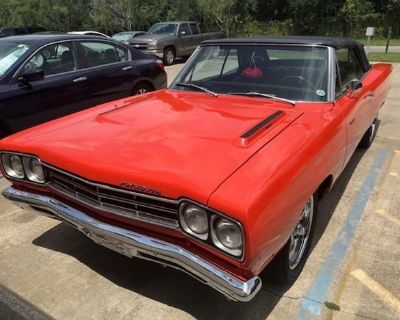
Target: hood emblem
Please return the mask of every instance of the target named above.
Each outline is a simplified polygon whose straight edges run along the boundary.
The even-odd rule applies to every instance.
[[[161,196],[161,192],[158,190],[157,190],[143,186],[138,185],[126,182],[122,182],[120,185],[121,188],[131,191],[135,191],[137,192],[144,193],[157,196]]]

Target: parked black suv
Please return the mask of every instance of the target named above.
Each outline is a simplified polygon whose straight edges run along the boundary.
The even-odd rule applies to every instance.
[[[0,28],[0,38],[5,37],[17,35],[21,35],[30,34],[38,32],[43,32],[47,30],[41,27],[2,27],[4,28]]]

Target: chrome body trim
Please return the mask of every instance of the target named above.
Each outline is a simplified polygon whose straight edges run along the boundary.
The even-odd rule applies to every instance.
[[[253,136],[262,129],[271,126],[274,121],[285,114],[285,112],[281,110],[278,110],[267,117],[260,122],[255,125],[242,134],[240,138],[245,140],[250,138]]]
[[[97,243],[129,257],[137,257],[143,259],[152,261],[178,269],[185,272],[215,289],[223,294],[230,299],[237,301],[248,301],[252,299],[260,289],[262,285],[261,279],[256,275],[246,281],[241,280],[208,261],[179,246],[125,229],[101,222],[70,206],[53,198],[29,192],[21,191],[12,187],[9,187],[3,191],[3,195],[10,200],[29,206],[43,209],[52,213],[55,218],[70,224]]]
[[[308,44],[285,44],[263,43],[239,43],[241,42],[233,43],[219,43],[204,43],[200,44],[185,63],[183,68],[179,71],[175,78],[168,87],[169,90],[182,91],[174,88],[178,80],[180,81],[181,76],[190,68],[191,61],[196,59],[197,53],[202,47],[211,46],[219,46],[217,45],[226,46],[232,45],[245,46],[251,45],[254,46],[271,46],[300,47],[305,47],[322,48],[328,50],[328,63],[327,70],[328,74],[327,85],[327,100],[325,101],[292,100],[288,100],[292,103],[303,102],[307,103],[324,104],[331,103],[335,101],[334,95],[335,85],[335,73],[332,77],[332,71],[335,72],[335,66],[333,65],[335,62],[335,49],[326,45]],[[217,93],[220,95],[229,95],[229,93]]]
[[[328,93],[327,100],[330,102],[334,102],[336,97],[335,98],[336,70],[336,66],[337,68],[336,61],[336,53],[334,48],[332,47],[328,47],[328,64],[329,62],[328,69],[328,84],[327,89],[328,87]]]

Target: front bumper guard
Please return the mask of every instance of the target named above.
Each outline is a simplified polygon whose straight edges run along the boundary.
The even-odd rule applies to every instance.
[[[83,233],[97,243],[119,253],[129,257],[137,257],[143,259],[149,260],[178,269],[185,272],[215,289],[225,295],[228,299],[245,302],[251,300],[261,288],[262,284],[261,279],[257,276],[252,277],[247,281],[243,281],[237,278],[202,258],[176,245],[105,223],[99,221],[68,205],[53,198],[19,190],[12,187],[3,190],[3,195],[7,198],[18,203],[21,207],[34,207],[52,212],[48,214],[39,211],[38,213],[55,218],[67,222]]]

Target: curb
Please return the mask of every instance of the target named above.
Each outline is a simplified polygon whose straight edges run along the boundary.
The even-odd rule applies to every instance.
[[[23,298],[17,294],[11,291],[0,284],[0,318],[3,320],[48,320],[53,319],[42,311],[37,308]]]

